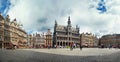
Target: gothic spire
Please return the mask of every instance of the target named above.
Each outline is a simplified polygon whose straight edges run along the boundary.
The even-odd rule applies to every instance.
[[[72,27],[71,26],[71,24],[70,15],[68,18],[68,26]]]
[[[55,26],[57,26],[57,21],[55,19]]]
[[[68,21],[70,21],[70,15],[68,18]]]
[[[9,15],[6,16],[6,21],[10,21]]]
[[[57,24],[57,21],[55,19],[55,24]]]

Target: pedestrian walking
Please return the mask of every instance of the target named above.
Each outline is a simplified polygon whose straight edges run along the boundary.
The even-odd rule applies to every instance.
[[[48,49],[50,49],[50,45],[48,45]]]
[[[76,44],[74,42],[73,46],[74,50],[76,48]]]
[[[112,47],[112,45],[109,45],[109,49],[113,48]]]
[[[70,47],[71,52],[73,49],[73,44],[71,42]]]
[[[82,50],[82,46],[80,46],[80,50]]]
[[[55,46],[54,44],[54,48],[57,48],[56,44]]]

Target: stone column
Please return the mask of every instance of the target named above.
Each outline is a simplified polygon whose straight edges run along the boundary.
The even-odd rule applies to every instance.
[[[58,42],[56,42],[56,47],[58,44]]]
[[[65,46],[66,48],[66,42],[64,42]]]
[[[64,42],[62,40],[62,46],[64,46]]]
[[[60,46],[60,44],[59,40],[58,43],[59,45],[57,46]]]
[[[69,42],[67,42],[67,46],[69,46]]]

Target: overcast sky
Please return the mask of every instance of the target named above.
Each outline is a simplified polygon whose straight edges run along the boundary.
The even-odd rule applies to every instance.
[[[120,22],[120,0],[0,0],[0,10],[4,17],[8,14],[9,14],[12,21],[15,17],[18,21],[18,22],[23,24],[23,28],[29,33],[40,32],[46,32],[49,27],[53,32],[54,24],[55,20],[57,20],[58,24],[63,25],[67,25],[67,20],[69,15],[71,18],[72,25],[74,28],[76,24],[77,25],[80,27],[80,33],[85,32],[89,32],[93,33],[97,35],[110,34],[116,33],[120,33],[120,26],[119,28]]]

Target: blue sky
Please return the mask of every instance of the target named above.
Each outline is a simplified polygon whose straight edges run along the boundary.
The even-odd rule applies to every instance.
[[[9,11],[11,5],[11,1],[9,0],[0,0],[0,12],[5,16],[6,16],[8,11]],[[102,12],[100,13],[103,13],[107,11],[107,9],[106,9],[104,0],[100,0],[100,2],[98,2],[98,7],[96,9],[100,11]],[[63,10],[63,15],[65,13]]]
[[[102,0],[98,3],[98,8],[96,9],[102,12],[100,13],[103,13],[107,11],[105,4],[105,2],[106,1]]]
[[[9,14],[12,21],[15,17],[18,21],[18,22],[23,24],[23,28],[29,33],[42,32],[48,31],[47,30],[49,27],[53,32],[54,25],[54,21],[57,20],[58,24],[63,25],[67,25],[67,20],[68,16],[72,16],[71,17],[72,26],[75,27],[75,25],[78,25],[80,28],[80,33],[85,32],[90,32],[96,34],[102,35],[103,34],[116,33],[120,33],[120,31],[118,31],[120,28],[118,27],[116,27],[120,24],[119,20],[120,20],[119,16],[120,12],[120,8],[119,10],[120,5],[119,0],[73,0],[75,1],[69,0],[51,0],[47,1],[43,0],[31,0],[33,1],[25,0],[0,0],[0,11],[5,17],[8,13]]]
[[[11,5],[10,0],[0,0],[0,11],[3,15],[5,17],[7,13],[10,8]]]

